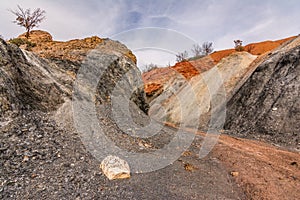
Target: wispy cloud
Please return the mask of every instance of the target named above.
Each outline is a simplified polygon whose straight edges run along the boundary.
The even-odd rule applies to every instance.
[[[44,0],[12,0],[8,1],[1,1],[0,12],[1,33],[6,39],[15,37],[23,32],[23,30],[10,22],[14,20],[13,15],[6,10],[10,8],[15,8],[19,4],[25,8],[35,8],[39,7],[47,11],[46,20],[39,28],[49,31],[56,40],[65,40],[95,35],[102,37],[109,37],[123,31],[136,28],[151,27],[157,27],[171,29],[182,33],[192,38],[199,43],[206,41],[213,41],[215,49],[232,48],[234,39],[240,39],[247,43],[269,39],[278,39],[298,34],[300,29],[299,18],[300,20],[300,5],[298,0],[280,1],[282,0],[253,0],[249,1],[231,0],[218,1],[214,0],[167,0],[163,1],[159,0],[104,0],[100,1],[96,0],[89,0],[85,1],[75,0],[56,0],[52,1]],[[147,40],[152,41],[151,37],[156,37],[151,34]],[[151,52],[152,58],[156,55]],[[170,61],[167,61],[161,65],[164,65]],[[142,59],[147,60],[147,56]]]

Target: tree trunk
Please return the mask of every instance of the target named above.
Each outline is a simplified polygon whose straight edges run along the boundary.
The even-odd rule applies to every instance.
[[[28,39],[29,38],[30,30],[31,29],[27,29],[25,37]]]

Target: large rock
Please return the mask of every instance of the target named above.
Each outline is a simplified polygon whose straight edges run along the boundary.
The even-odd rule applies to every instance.
[[[251,135],[270,135],[273,141],[279,140],[286,143],[295,143],[299,142],[300,124],[300,52],[300,39],[299,37],[292,42],[271,54],[259,65],[251,76],[227,104],[227,117],[225,127],[227,129],[238,131],[241,134],[253,133]]]
[[[116,156],[111,156],[111,155],[107,157],[101,162],[100,167],[109,180],[120,179],[130,178],[130,169],[128,163],[124,160],[123,160]]]

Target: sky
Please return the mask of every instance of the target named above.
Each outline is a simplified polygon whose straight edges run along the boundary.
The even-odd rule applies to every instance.
[[[23,28],[11,22],[16,18],[7,10],[16,9],[18,4],[23,8],[40,8],[46,11],[46,18],[37,29],[46,30],[57,40],[63,41],[78,38],[82,38],[96,35],[102,38],[111,38],[120,41],[133,50],[138,59],[138,64],[141,68],[146,64],[152,63],[162,66],[175,63],[176,53],[191,49],[193,44],[201,44],[205,42],[213,42],[214,51],[234,47],[233,40],[240,39],[245,44],[267,40],[276,40],[299,34],[300,26],[300,0],[290,0],[286,1],[278,0],[166,0],[53,0],[0,0],[0,21],[1,25],[0,34],[4,39],[14,38],[24,32]]]

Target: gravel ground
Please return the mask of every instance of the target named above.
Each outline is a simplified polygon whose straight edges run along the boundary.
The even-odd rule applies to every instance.
[[[200,138],[196,139],[187,152],[171,165],[163,169],[148,173],[140,174],[132,174],[131,179],[110,181],[102,174],[99,168],[100,161],[92,157],[90,153],[86,151],[77,133],[60,128],[56,124],[47,114],[35,111],[26,113],[22,116],[16,117],[7,125],[2,124],[0,134],[0,199],[244,199],[244,195],[240,188],[235,184],[218,160],[209,156],[207,158],[200,160],[196,156],[201,140]]]

